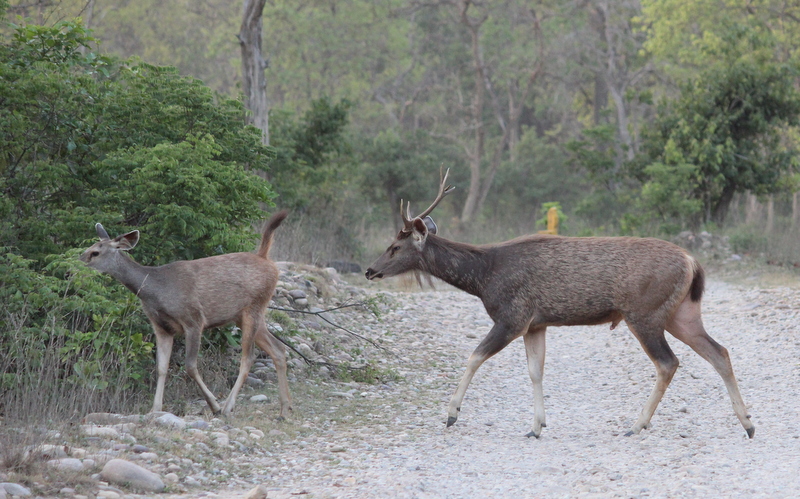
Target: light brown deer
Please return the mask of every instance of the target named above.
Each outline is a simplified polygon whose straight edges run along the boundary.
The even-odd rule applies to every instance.
[[[546,424],[542,383],[545,354],[545,331],[548,326],[591,325],[610,323],[612,329],[623,319],[655,365],[657,376],[655,386],[638,419],[627,434],[635,434],[647,427],[679,364],[664,335],[665,330],[689,346],[715,368],[724,381],[736,415],[751,439],[755,429],[748,415],[734,375],[728,352],[705,332],[701,317],[701,299],[704,289],[704,273],[697,261],[680,247],[660,239],[621,237],[597,237],[579,238],[544,235],[525,236],[503,243],[477,246],[450,241],[436,235],[426,222],[426,218],[453,186],[446,187],[446,173],[441,182],[438,196],[430,207],[416,218],[401,209],[404,227],[386,251],[366,270],[366,278],[372,280],[398,275],[409,271],[427,273],[480,298],[495,325],[469,357],[465,372],[449,404],[447,427],[456,422],[467,387],[481,364],[519,337],[523,337],[534,394],[534,423],[527,436],[539,437]]]
[[[111,239],[101,224],[95,224],[100,241],[88,248],[80,257],[83,262],[101,272],[111,275],[139,297],[144,311],[151,323],[156,337],[158,378],[152,411],[161,411],[167,372],[175,334],[185,334],[186,352],[186,371],[199,387],[213,413],[229,415],[234,407],[236,398],[254,362],[254,343],[272,358],[277,372],[280,402],[280,419],[286,418],[292,410],[286,371],[285,346],[267,330],[265,323],[265,313],[276,287],[279,274],[277,267],[268,257],[274,231],[288,215],[282,211],[273,216],[266,224],[256,253],[233,253],[186,261],[178,261],[156,267],[141,266],[124,253],[135,247],[139,239],[139,231],[135,230]],[[222,409],[203,381],[197,367],[197,359],[203,329],[225,325],[234,322],[241,330],[242,355],[238,377]]]

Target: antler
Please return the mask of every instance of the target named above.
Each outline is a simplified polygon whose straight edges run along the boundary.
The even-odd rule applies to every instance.
[[[450,185],[446,186],[447,178],[449,174],[449,168],[442,176],[442,171],[440,168],[440,185],[438,195],[431,205],[422,213],[416,217],[421,219],[429,215],[445,196],[454,190],[456,186]],[[405,228],[410,229],[411,227],[412,218],[410,214],[410,201],[406,206],[405,214],[403,208],[403,201],[401,200],[400,210],[404,225]]]

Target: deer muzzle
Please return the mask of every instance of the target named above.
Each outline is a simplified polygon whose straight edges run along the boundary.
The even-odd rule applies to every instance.
[[[371,280],[379,280],[383,278],[383,273],[376,272],[376,271],[369,267],[365,273],[365,275],[366,279]]]

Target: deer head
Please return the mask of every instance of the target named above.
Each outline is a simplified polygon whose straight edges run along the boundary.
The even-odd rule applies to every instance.
[[[412,218],[410,212],[410,203],[406,203],[405,208],[402,199],[400,205],[400,212],[404,225],[392,243],[387,249],[367,270],[365,275],[368,280],[376,280],[397,275],[419,269],[419,264],[428,234],[436,234],[437,228],[433,220],[429,215],[445,196],[454,190],[454,186],[445,184],[449,173],[449,169],[443,174],[440,169],[440,185],[438,195],[432,204],[418,216]]]
[[[139,231],[135,230],[112,239],[109,236],[107,232],[100,223],[96,223],[96,229],[100,240],[89,248],[80,256],[80,260],[89,266],[101,272],[107,272],[119,264],[116,263],[120,251],[127,251],[135,247],[139,239]]]

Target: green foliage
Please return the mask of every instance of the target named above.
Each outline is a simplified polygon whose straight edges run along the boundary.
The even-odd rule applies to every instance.
[[[63,381],[69,385],[105,389],[111,382],[130,387],[145,375],[146,368],[153,364],[150,356],[152,344],[144,339],[150,328],[139,310],[137,298],[118,286],[109,286],[109,278],[102,279],[75,258],[77,250],[68,255],[54,257],[42,272],[33,269],[35,262],[6,251],[0,257],[0,344],[9,359],[19,359],[10,365],[3,362],[0,383],[0,394],[23,383],[19,375],[35,376],[48,346],[54,344],[59,346],[58,354],[64,370]]]
[[[767,235],[761,229],[751,226],[742,226],[729,232],[729,243],[733,252],[739,254],[756,254],[764,252],[769,249],[769,243]]]
[[[186,141],[175,144],[165,142],[153,147],[135,147],[111,154],[99,163],[99,172],[115,178],[108,186],[117,185],[112,189],[98,192],[99,204],[109,211],[117,210],[124,226],[136,227],[144,234],[137,252],[138,260],[150,264],[163,264],[175,259],[191,259],[234,251],[248,251],[253,249],[255,238],[247,226],[235,231],[228,225],[234,222],[255,221],[264,215],[255,202],[269,203],[271,192],[266,184],[233,163],[218,160],[220,149],[211,135],[200,137],[189,136]]]
[[[791,65],[743,57],[730,62],[720,63],[704,71],[695,79],[682,86],[680,97],[673,102],[662,104],[659,115],[646,137],[643,153],[631,167],[631,174],[642,182],[644,187],[641,193],[643,208],[667,220],[692,220],[696,226],[701,221],[723,223],[734,193],[749,190],[756,193],[776,192],[783,176],[792,173],[797,166],[795,144],[785,140],[785,128],[796,124],[800,110],[800,96],[793,86],[795,70]]]
[[[453,148],[436,140],[422,130],[412,133],[399,133],[393,130],[379,133],[370,141],[365,143],[360,147],[362,167],[361,187],[368,200],[378,203],[384,214],[395,220],[399,220],[398,212],[400,200],[410,201],[421,209],[435,197],[438,184],[435,180],[440,169],[455,168],[458,164],[458,158]]]
[[[300,120],[295,120],[293,114],[285,111],[272,111],[270,125],[271,143],[276,152],[276,158],[270,165],[270,180],[275,187],[282,207],[304,208],[316,202],[318,208],[338,195],[337,188],[341,185],[342,177],[353,165],[351,148],[345,137],[345,128],[348,123],[348,111],[352,105],[346,99],[334,104],[326,97],[313,102]]]

